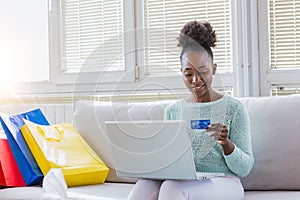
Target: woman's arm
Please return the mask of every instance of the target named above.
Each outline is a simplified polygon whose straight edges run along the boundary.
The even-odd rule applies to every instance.
[[[229,136],[228,136],[230,140],[234,146],[234,150],[228,155],[224,154],[225,161],[231,171],[238,175],[242,177],[247,176],[250,172],[252,168],[254,163],[254,159],[252,151],[251,143],[250,124],[248,114],[244,105],[241,103],[237,108],[233,116],[230,127]]]

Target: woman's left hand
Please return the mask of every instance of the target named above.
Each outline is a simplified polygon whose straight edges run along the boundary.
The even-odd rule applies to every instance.
[[[216,123],[214,124],[210,124],[207,130],[210,134],[210,135],[213,139],[217,140],[220,145],[225,145],[227,144],[229,139],[228,138],[228,129],[226,125],[221,123]]]
[[[207,130],[210,134],[210,135],[213,139],[217,140],[217,141],[222,147],[225,155],[229,155],[234,149],[234,146],[231,141],[228,137],[228,129],[226,125],[221,123],[213,123],[215,124],[210,124]]]

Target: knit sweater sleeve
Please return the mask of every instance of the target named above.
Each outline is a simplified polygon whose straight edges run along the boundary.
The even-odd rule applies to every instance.
[[[239,176],[243,177],[249,174],[253,166],[254,162],[254,158],[252,152],[251,141],[250,128],[250,124],[248,115],[244,104],[240,103],[235,111],[231,122],[230,129],[229,137],[235,146],[234,150],[231,154],[227,155],[223,155],[225,159],[227,165],[230,170]]]

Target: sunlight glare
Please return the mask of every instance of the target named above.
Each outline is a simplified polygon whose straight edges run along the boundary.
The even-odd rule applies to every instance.
[[[0,90],[5,90],[7,91],[11,89],[10,86],[12,84],[12,80],[13,72],[12,73],[13,68],[6,63],[5,59],[4,59],[0,61]]]

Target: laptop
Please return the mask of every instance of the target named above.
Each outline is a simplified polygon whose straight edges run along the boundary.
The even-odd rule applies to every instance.
[[[187,129],[187,122],[179,120],[166,120],[164,121],[107,121],[105,122],[108,134],[117,176],[129,178],[144,178],[165,180],[166,179],[191,180],[201,180],[215,177],[224,176],[224,173],[206,173],[196,172],[195,164],[190,141]]]

